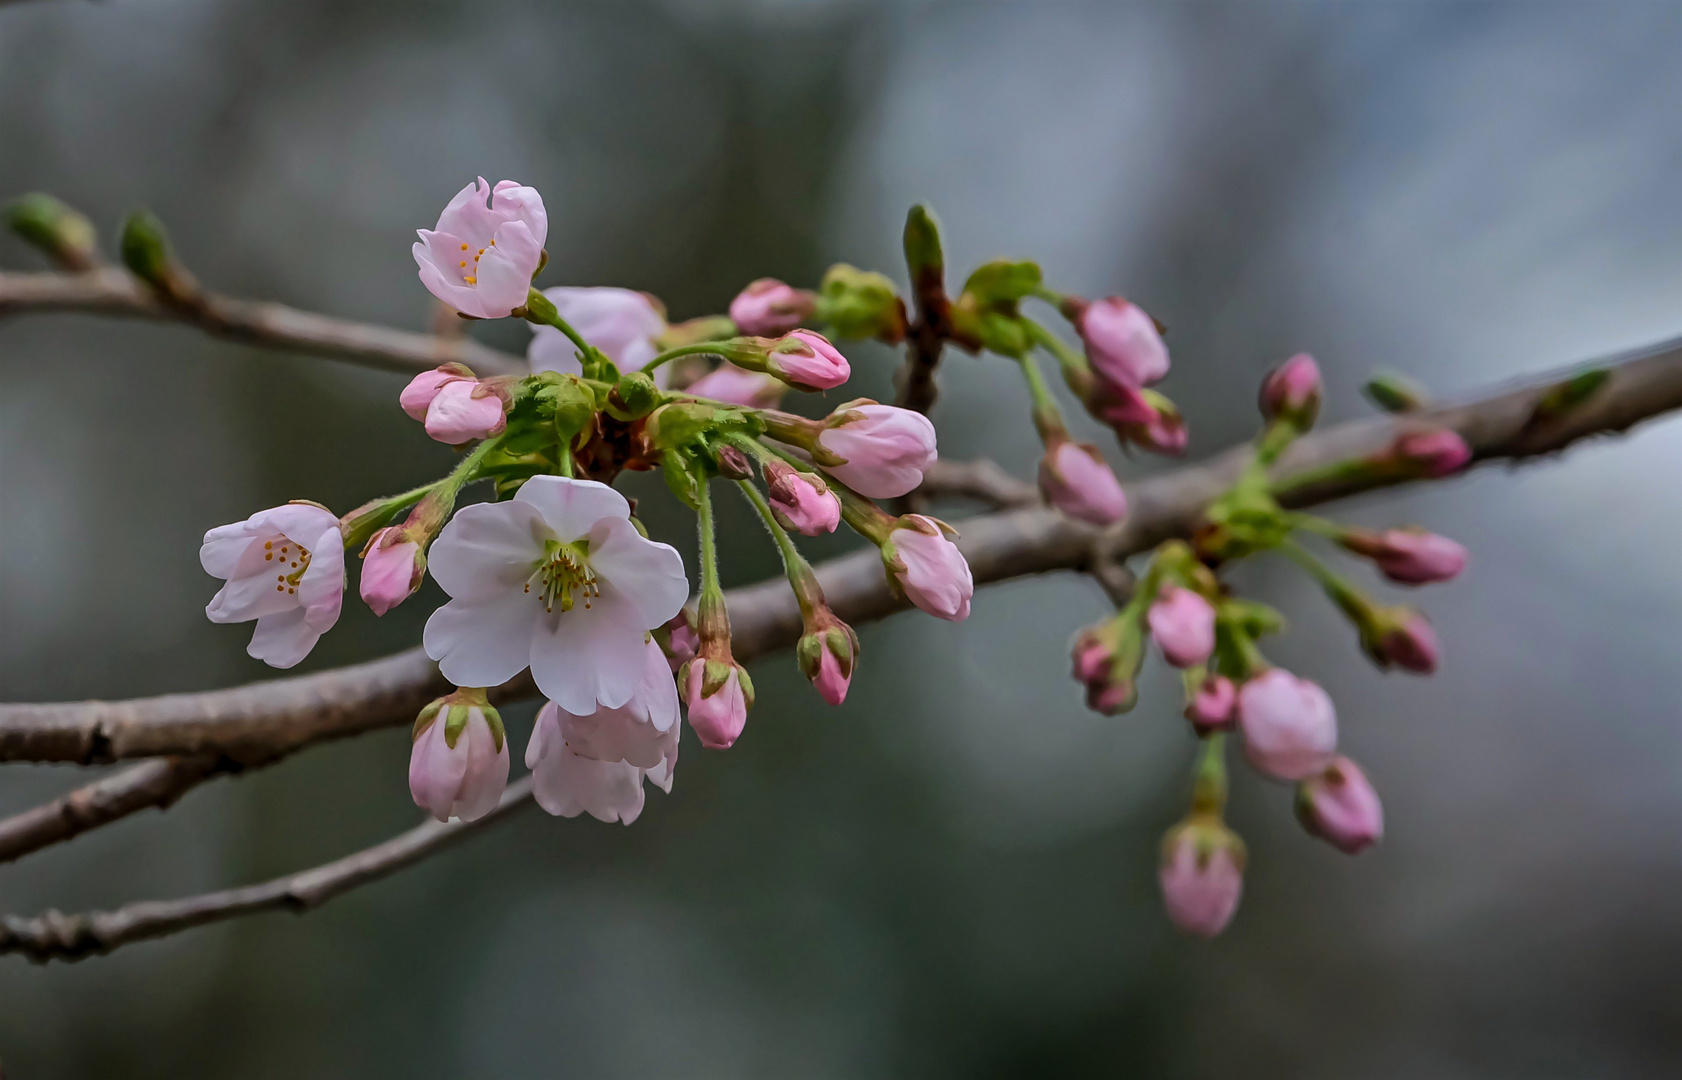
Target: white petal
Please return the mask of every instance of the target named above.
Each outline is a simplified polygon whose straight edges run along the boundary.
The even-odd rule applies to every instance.
[[[543,757],[557,750],[563,742],[559,727],[560,713],[557,706],[551,701],[544,704],[537,715],[524,757],[527,769],[536,769]]]
[[[609,486],[596,481],[580,480],[554,476],[535,476],[523,484],[512,502],[532,507],[540,513],[550,529],[561,541],[570,543],[590,533],[593,526],[603,519],[615,519],[629,523],[630,507],[624,496]]]
[[[669,795],[672,789],[675,773],[675,766],[678,755],[678,740],[674,737],[671,741],[669,752],[661,764],[653,768],[646,770],[645,775],[647,780]]]
[[[674,729],[681,717],[680,701],[673,673],[664,653],[653,640],[649,640],[645,648],[646,659],[643,677],[633,700],[627,707],[633,709],[659,731],[664,732]]]
[[[510,758],[506,738],[499,750],[495,745],[494,736],[481,711],[474,708],[458,740],[458,750],[465,741],[468,745],[467,765],[453,813],[464,821],[476,820],[495,808],[506,785],[510,764]]]
[[[260,531],[278,533],[313,552],[319,547],[329,530],[337,533],[339,524],[336,516],[320,507],[304,504],[289,504],[260,512],[250,518],[250,524]],[[334,535],[330,541],[342,545],[342,535]]]
[[[590,564],[601,580],[604,593],[612,589],[635,609],[641,629],[654,629],[675,617],[688,598],[689,588],[681,556],[672,546],[645,539],[628,520],[604,519],[590,531]]]
[[[260,551],[260,546],[244,524],[222,527],[207,533],[200,553],[201,565],[207,573],[225,580],[235,576],[241,559],[254,544]],[[228,530],[235,530],[234,534],[228,534]]]
[[[542,608],[535,598],[512,592],[476,602],[453,600],[434,612],[426,624],[423,641],[428,656],[437,661],[444,676],[457,686],[493,687],[513,677],[527,666],[532,640]]]
[[[468,765],[467,743],[460,737],[454,750],[448,746],[445,733],[447,710],[442,711],[412,745],[409,778],[411,794],[414,801],[440,821],[448,821]]]
[[[644,629],[636,624],[632,610],[606,595],[595,599],[588,610],[580,602],[569,612],[546,613],[535,622],[528,660],[538,689],[565,711],[579,716],[594,712],[598,703],[615,708],[625,705],[635,693],[644,673]]]
[[[313,552],[310,564],[298,584],[296,598],[305,610],[307,623],[319,633],[324,633],[334,626],[340,614],[345,583],[344,550],[336,532],[324,536],[329,542]]]
[[[641,783],[642,770],[623,763],[602,762],[582,757],[563,747],[559,752],[545,757],[534,772],[534,794],[539,804],[551,814],[568,817],[587,811],[599,820],[610,823],[617,820],[629,826],[640,814],[644,801]]]
[[[510,222],[498,227],[495,236],[495,245],[487,248],[478,265],[474,290],[481,298],[487,317],[500,318],[509,315],[513,308],[523,305],[529,295],[531,276],[537,269],[541,254],[541,247],[523,222]]]
[[[502,220],[501,216],[493,213],[488,206],[491,189],[482,177],[459,191],[442,212],[436,226],[436,231],[453,233],[477,247],[485,246],[494,235],[495,228]]]
[[[296,595],[284,591],[284,582],[276,581],[266,574],[233,578],[227,582],[215,595],[205,610],[210,621],[220,624],[237,623],[276,615],[296,609],[302,611]]]
[[[247,651],[249,655],[279,669],[285,669],[294,666],[307,656],[321,635],[307,625],[302,607],[295,607],[288,611],[259,618]]]
[[[505,502],[473,504],[458,511],[433,543],[427,561],[430,574],[453,599],[476,601],[507,593],[521,593],[542,554],[549,532],[539,512],[518,499]]]

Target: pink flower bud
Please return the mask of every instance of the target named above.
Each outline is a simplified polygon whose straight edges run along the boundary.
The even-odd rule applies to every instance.
[[[729,305],[729,315],[742,335],[776,337],[798,327],[813,311],[815,298],[811,292],[795,288],[774,278],[761,278],[749,284]]]
[[[1215,645],[1215,610],[1204,597],[1189,589],[1168,584],[1148,611],[1147,621],[1153,636],[1161,647],[1165,657],[1172,666],[1185,668],[1204,663],[1213,652]]]
[[[1362,771],[1349,758],[1337,756],[1319,773],[1301,782],[1298,787],[1295,808],[1300,822],[1310,834],[1325,840],[1347,854],[1356,854],[1383,837],[1383,811],[1379,797]]]
[[[449,383],[465,380],[471,382],[473,377],[465,368],[459,365],[451,365],[424,372],[414,377],[400,394],[400,404],[404,412],[418,422],[425,422],[430,406],[442,388]]]
[[[1134,681],[1142,658],[1142,639],[1138,620],[1117,617],[1084,630],[1076,636],[1072,649],[1072,673],[1075,679],[1085,684],[1088,708],[1105,715],[1117,715],[1131,710],[1137,699],[1137,689]]]
[[[686,613],[681,612],[666,624],[667,639],[663,646],[672,672],[676,673],[682,666],[697,655],[699,640],[698,634],[690,624]]]
[[[1422,674],[1430,674],[1436,670],[1439,656],[1439,644],[1433,628],[1423,614],[1406,608],[1397,608],[1390,611],[1388,625],[1382,632],[1372,650],[1375,659],[1383,666],[1393,665]]]
[[[794,387],[811,391],[821,391],[835,388],[845,383],[850,376],[850,363],[825,337],[810,330],[794,330],[781,338],[768,354],[767,363],[771,372]]]
[[[1193,821],[1173,829],[1165,840],[1159,876],[1166,912],[1173,923],[1181,930],[1207,939],[1219,935],[1230,922],[1237,909],[1242,892],[1245,851],[1241,840],[1217,822],[1205,823]]]
[[[467,380],[450,381],[442,386],[428,408],[425,423],[428,435],[440,442],[456,445],[498,434],[506,428],[506,412],[502,397],[483,389],[479,383]]]
[[[409,772],[409,784],[414,802],[443,822],[453,816],[471,822],[496,807],[509,776],[509,753],[499,716],[489,706],[450,704],[453,694],[423,712],[414,737]]]
[[[1269,419],[1282,418],[1303,429],[1311,427],[1321,406],[1321,373],[1314,359],[1308,353],[1299,353],[1274,370],[1265,378],[1260,391],[1260,405],[1263,416]]]
[[[1088,304],[1078,317],[1076,324],[1092,366],[1099,375],[1119,385],[1136,388],[1157,382],[1168,373],[1170,360],[1168,350],[1151,317],[1135,304],[1120,297],[1110,297]]]
[[[1063,440],[1048,449],[1040,464],[1039,486],[1046,500],[1070,516],[1100,526],[1117,522],[1126,515],[1127,503],[1121,484],[1096,448]]]
[[[1245,682],[1238,692],[1238,721],[1244,736],[1246,757],[1257,770],[1280,780],[1298,780],[1317,772],[1329,761],[1336,748],[1337,730],[1335,710],[1329,697],[1319,685],[1275,667]]]
[[[782,462],[769,460],[763,464],[772,512],[779,524],[809,537],[836,531],[841,519],[841,508],[839,500],[816,475],[801,472]]]
[[[769,374],[748,371],[727,362],[688,385],[683,392],[693,396],[751,408],[769,408],[778,404],[788,387],[784,382]]]
[[[841,705],[846,698],[859,649],[856,633],[821,606],[807,622],[808,630],[797,645],[797,658],[802,671],[825,700],[832,705]]]
[[[850,685],[850,675],[842,672],[839,661],[833,653],[826,649],[821,652],[819,660],[819,672],[811,682],[827,703],[838,706],[844,702]]]
[[[1237,688],[1230,678],[1216,674],[1205,679],[1193,696],[1186,709],[1186,715],[1200,734],[1205,735],[1213,731],[1230,729],[1236,722]]]
[[[684,681],[689,723],[705,748],[712,749],[729,749],[744,730],[751,699],[751,682],[745,688],[742,681],[745,673],[732,663],[726,664],[697,657],[680,677]],[[729,669],[710,695],[705,693],[709,666]]]
[[[425,560],[417,541],[401,540],[402,527],[392,526],[376,531],[363,552],[363,564],[360,579],[360,595],[377,616],[381,616],[405,600],[420,587],[425,575]]]
[[[1461,471],[1471,461],[1472,451],[1461,436],[1452,430],[1442,429],[1434,431],[1403,436],[1397,440],[1392,449],[1393,455],[1397,458],[1411,463],[1421,469],[1424,476],[1432,478],[1446,477]]]
[[[1122,386],[1101,378],[1092,380],[1084,389],[1083,401],[1090,414],[1112,427],[1120,439],[1153,453],[1175,456],[1185,453],[1189,438],[1182,416],[1170,400],[1155,391]]]
[[[1463,571],[1468,561],[1468,553],[1463,546],[1450,539],[1418,529],[1391,529],[1375,536],[1369,533],[1353,532],[1343,539],[1343,546],[1356,553],[1372,558],[1381,572],[1392,581],[1412,585],[1445,582],[1453,579]]]
[[[847,486],[869,498],[894,498],[905,494],[921,484],[923,473],[936,459],[936,436],[933,424],[920,413],[866,400],[841,407],[831,416],[817,438],[818,446],[844,460],[844,464],[825,468]]]
[[[963,555],[947,537],[940,524],[925,516],[913,514],[899,518],[882,550],[889,572],[911,603],[925,612],[950,621],[962,621],[968,618],[974,588],[971,570]]]

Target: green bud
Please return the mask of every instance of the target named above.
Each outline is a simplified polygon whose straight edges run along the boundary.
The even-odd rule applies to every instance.
[[[1400,374],[1389,372],[1378,372],[1363,387],[1366,396],[1379,408],[1390,413],[1400,413],[1421,410],[1430,404],[1429,394],[1417,383]]]
[[[1593,369],[1579,373],[1550,387],[1536,406],[1531,419],[1532,424],[1544,422],[1565,415],[1585,402],[1597,392],[1610,378],[1610,372],[1604,369]]]
[[[954,338],[963,343],[988,350],[1007,357],[1019,358],[1027,353],[1031,343],[1026,327],[1014,313],[1007,314],[992,310],[979,309],[970,304],[967,295],[952,307],[951,316]]]
[[[668,488],[679,501],[692,510],[697,510],[699,503],[699,480],[696,475],[694,458],[682,448],[674,447],[665,450],[662,455],[662,472]]]
[[[829,268],[820,284],[817,314],[835,336],[847,338],[877,338],[892,344],[902,340],[906,330],[906,309],[891,279],[879,273],[862,270],[844,263],[838,263]]]
[[[712,428],[729,411],[700,401],[682,400],[662,405],[650,414],[646,427],[646,435],[654,447],[664,449],[689,444]]]
[[[620,420],[635,420],[647,415],[659,404],[661,394],[651,375],[638,370],[622,374],[605,404],[609,414]]]
[[[938,223],[926,206],[919,204],[913,206],[909,212],[903,235],[903,247],[913,287],[919,291],[942,284],[944,280],[944,260]]]
[[[982,265],[972,273],[965,284],[961,294],[973,297],[976,303],[983,308],[999,307],[1013,312],[1016,304],[1039,288],[1042,283],[1042,274],[1038,265],[1030,261],[999,259]]]
[[[23,196],[6,205],[3,212],[6,226],[22,239],[41,250],[65,270],[82,271],[94,268],[99,262],[96,231],[89,219],[53,196],[43,193],[31,193]]]
[[[124,222],[120,242],[120,251],[123,262],[132,273],[154,287],[167,290],[171,287],[172,272],[171,257],[167,233],[160,220],[143,209],[132,214]]]

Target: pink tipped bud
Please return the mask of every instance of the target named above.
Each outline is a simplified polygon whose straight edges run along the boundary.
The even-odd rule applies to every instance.
[[[1126,514],[1127,501],[1121,484],[1095,447],[1061,440],[1048,449],[1040,464],[1039,485],[1045,500],[1070,516],[1100,526],[1120,521]]]
[[[687,614],[681,611],[655,635],[660,642],[672,672],[676,673],[681,667],[697,655],[699,644],[699,636],[688,620]]]
[[[1310,834],[1325,840],[1347,854],[1355,855],[1383,837],[1383,811],[1380,799],[1361,769],[1347,757],[1337,756],[1319,773],[1301,782],[1298,787],[1295,808],[1300,822]]]
[[[746,454],[736,446],[727,445],[716,448],[715,459],[720,475],[726,479],[739,481],[751,479],[753,474],[752,465]]]
[[[780,461],[767,461],[763,466],[773,515],[784,528],[796,531],[808,537],[836,531],[841,519],[841,506],[839,500],[816,475],[802,472]]]
[[[1471,460],[1472,451],[1461,436],[1452,430],[1443,429],[1434,431],[1404,436],[1395,441],[1391,453],[1395,459],[1412,464],[1427,478],[1440,478],[1450,476],[1464,469]]]
[[[1281,780],[1299,780],[1321,770],[1336,750],[1337,728],[1335,710],[1330,698],[1319,685],[1275,667],[1245,682],[1238,692],[1238,721],[1244,736],[1246,756],[1253,766],[1265,774]]]
[[[1085,684],[1088,708],[1105,715],[1118,715],[1132,709],[1137,699],[1136,677],[1142,657],[1142,633],[1138,621],[1118,617],[1083,630],[1076,638],[1072,650],[1072,673],[1075,679]]]
[[[962,621],[968,617],[974,588],[972,573],[963,555],[946,535],[940,523],[922,515],[911,514],[897,520],[882,548],[882,554],[891,578],[915,606],[928,613],[950,621]]]
[[[400,394],[400,404],[404,412],[416,421],[425,422],[430,406],[442,388],[449,383],[466,380],[472,382],[473,376],[463,365],[448,365],[416,375]]]
[[[863,400],[837,408],[817,436],[818,447],[842,459],[844,463],[825,469],[849,487],[868,498],[892,498],[906,494],[921,483],[924,471],[937,459],[936,431],[928,418],[914,411]]]
[[[732,661],[715,661],[697,656],[680,675],[685,691],[689,722],[704,747],[711,749],[729,749],[742,734],[753,699],[752,684],[743,670]]]
[[[1155,391],[1121,386],[1104,379],[1094,379],[1084,388],[1083,401],[1090,414],[1111,426],[1119,438],[1149,452],[1170,456],[1179,456],[1187,450],[1189,437],[1183,418],[1172,401]]]
[[[1403,607],[1397,607],[1384,612],[1378,632],[1368,648],[1375,661],[1382,667],[1395,666],[1421,674],[1429,674],[1435,671],[1439,656],[1439,645],[1434,629],[1422,613]]]
[[[784,382],[774,376],[760,372],[751,372],[726,362],[713,371],[699,378],[685,388],[684,393],[694,396],[750,408],[768,408],[777,405],[788,388]]]
[[[1321,373],[1314,359],[1308,353],[1299,353],[1271,372],[1264,380],[1260,394],[1260,409],[1267,419],[1282,419],[1304,430],[1312,426],[1321,406]]]
[[[1146,615],[1149,628],[1169,663],[1176,667],[1185,668],[1204,663],[1213,652],[1215,645],[1215,610],[1204,597],[1189,589],[1170,585],[1165,587]]]
[[[751,283],[733,299],[729,307],[729,315],[742,335],[774,337],[795,329],[813,312],[816,297],[810,291],[798,289],[774,278],[761,278]]]
[[[408,780],[414,801],[442,822],[453,816],[469,821],[482,817],[497,805],[509,775],[509,753],[499,714],[486,703],[482,690],[460,690],[424,708],[415,726]]]
[[[377,531],[362,552],[363,563],[360,580],[360,595],[377,616],[381,616],[405,600],[419,588],[424,579],[426,560],[417,542],[401,539],[402,528],[394,526]]]
[[[770,372],[796,388],[811,391],[829,390],[844,384],[850,377],[850,366],[845,356],[821,335],[809,330],[794,330],[781,338],[770,350],[766,361]]]
[[[407,415],[424,422],[429,436],[441,442],[456,445],[500,433],[506,426],[506,404],[500,395],[478,380],[463,365],[447,365],[414,377],[400,396],[400,403]]]
[[[1463,546],[1450,539],[1418,529],[1392,529],[1376,535],[1357,531],[1346,535],[1340,543],[1348,550],[1373,559],[1381,572],[1392,581],[1412,585],[1445,582],[1453,579],[1463,571],[1468,561],[1468,553]]]
[[[1216,674],[1205,679],[1194,694],[1186,709],[1185,715],[1192,723],[1200,735],[1206,735],[1214,731],[1231,729],[1236,724],[1237,688],[1230,678]]]
[[[1192,819],[1171,830],[1165,838],[1158,876],[1168,918],[1182,931],[1205,938],[1215,937],[1229,925],[1241,899],[1246,853],[1241,839],[1218,822]]]
[[[819,610],[817,621],[808,623],[809,629],[797,645],[797,659],[802,671],[825,700],[832,705],[840,705],[846,698],[859,649],[857,635],[824,608]]]
[[[1151,317],[1135,304],[1120,297],[1110,297],[1086,305],[1076,318],[1076,327],[1085,344],[1090,364],[1100,376],[1122,386],[1137,388],[1157,382],[1167,374],[1170,365],[1168,349]]]

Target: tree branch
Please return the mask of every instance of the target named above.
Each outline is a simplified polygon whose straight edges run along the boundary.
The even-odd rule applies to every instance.
[[[70,746],[121,755],[120,746],[185,737],[198,748],[228,741],[261,763],[306,743],[407,720],[413,709],[382,718],[381,710],[413,696],[430,697],[440,686],[431,665],[413,651],[370,664],[224,691],[113,703],[0,707],[0,745],[15,759],[17,746]],[[1682,407],[1682,342],[1672,342],[1616,365],[1604,385],[1585,401],[1554,414],[1541,407],[1558,380],[1495,394],[1466,405],[1339,426],[1298,442],[1279,464],[1277,481],[1314,472],[1324,465],[1380,452],[1408,431],[1453,428],[1467,440],[1478,459],[1523,459],[1558,451],[1588,435],[1623,431],[1644,419]],[[474,823],[429,821],[391,840],[324,866],[265,883],[166,902],[142,902],[108,912],[67,916],[52,910],[32,920],[9,916],[0,922],[0,952],[23,952],[36,962],[79,958],[228,918],[278,908],[304,912],[351,888],[398,870],[530,802],[529,776],[509,786],[495,811]],[[1204,464],[1148,479],[1133,487],[1133,517],[1120,527],[1100,531],[1042,509],[1022,509],[970,519],[962,544],[978,583],[1057,569],[1098,570],[1108,589],[1126,590],[1117,560],[1193,528],[1207,503],[1230,483],[1248,455],[1242,446]],[[48,834],[54,815],[99,824],[114,807],[158,804],[149,796],[199,767],[212,772],[226,760],[203,755],[185,762],[149,762],[0,824],[0,837]],[[777,581],[731,592],[736,654],[745,659],[790,643],[800,631],[798,609]],[[904,606],[884,587],[874,552],[865,551],[827,563],[819,574],[837,610],[851,621],[879,617]],[[1345,478],[1291,488],[1287,502],[1306,506],[1396,482]],[[531,692],[517,681],[498,690],[499,697]],[[366,678],[376,685],[372,693],[359,696],[356,685]],[[273,697],[284,703],[279,714],[268,710]],[[64,813],[79,797],[87,809]],[[313,697],[317,708],[299,711]],[[352,707],[366,697],[367,711]]]
[[[231,689],[130,700],[0,705],[0,760],[91,762],[165,755],[219,754],[245,766],[258,765],[315,742],[408,722],[423,704],[449,689],[422,651],[416,648],[376,661],[316,674],[265,681]],[[1467,404],[1339,425],[1297,441],[1275,470],[1280,479],[1311,473],[1328,464],[1381,451],[1406,432],[1447,428],[1460,432],[1480,460],[1527,458],[1557,451],[1589,435],[1622,431],[1640,421],[1682,407],[1682,340],[1607,365],[1611,375],[1589,400],[1538,426],[1536,408],[1560,377],[1482,397]],[[966,518],[960,544],[978,584],[1052,571],[1089,569],[1097,555],[1118,559],[1194,530],[1204,507],[1230,485],[1248,456],[1241,446],[1200,465],[1182,467],[1129,485],[1130,518],[1105,531],[1037,506]],[[793,644],[802,629],[798,606],[781,578],[728,592],[734,653],[744,661]],[[834,611],[851,624],[881,618],[906,606],[888,588],[875,550],[866,549],[819,566],[817,574]],[[1293,489],[1284,500],[1297,508],[1344,497],[1399,481],[1344,479]],[[495,701],[532,693],[528,676],[496,690]]]
[[[113,911],[68,915],[52,910],[32,919],[8,916],[0,921],[0,953],[23,953],[38,964],[53,959],[73,960],[109,952],[120,946],[262,911],[283,909],[304,913],[353,888],[383,878],[532,803],[532,780],[529,776],[509,784],[495,810],[472,822],[430,820],[385,842],[321,866],[266,882],[172,901],[142,901]]]
[[[970,461],[937,460],[925,473],[917,493],[928,498],[951,496],[969,498],[998,508],[1031,505],[1040,503],[1038,488],[1015,477],[991,460],[983,458]]]
[[[415,333],[306,312],[275,303],[241,300],[205,292],[202,305],[179,307],[161,303],[144,284],[123,268],[107,267],[80,273],[0,273],[0,316],[25,313],[70,312],[182,322],[219,336],[242,342],[309,353],[411,375],[450,362],[465,363],[479,374],[521,373],[528,369],[521,358],[487,347],[468,338]]]
[[[208,756],[154,758],[95,781],[52,802],[0,820],[0,862],[7,862],[150,807],[167,808],[187,791],[210,778],[237,769],[223,757]]]

